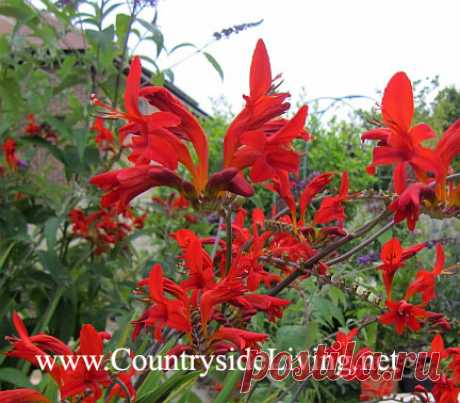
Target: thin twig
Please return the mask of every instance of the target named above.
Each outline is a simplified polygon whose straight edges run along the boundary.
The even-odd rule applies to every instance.
[[[347,235],[329,244],[305,262],[297,266],[296,270],[292,272],[292,273],[270,290],[270,295],[275,296],[299,277],[304,274],[306,270],[312,267],[325,257],[343,245],[364,234],[369,231],[381,221],[389,215],[388,211],[384,211],[384,212],[354,232]]]
[[[393,221],[391,221],[372,235],[372,236],[366,239],[358,245],[342,255],[339,256],[326,262],[327,265],[330,266],[341,262],[346,260],[360,250],[364,248],[370,244],[381,235],[393,226],[396,223]]]

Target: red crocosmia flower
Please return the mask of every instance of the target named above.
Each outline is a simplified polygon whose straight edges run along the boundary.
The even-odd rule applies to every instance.
[[[141,65],[138,56],[133,59],[127,81],[125,96],[125,112],[120,112],[94,98],[93,102],[108,111],[106,117],[123,119],[128,123],[120,129],[121,145],[129,133],[131,138],[129,159],[137,169],[127,172],[131,179],[130,184],[135,183],[135,189],[130,185],[128,189],[117,181],[112,173],[97,175],[92,182],[103,189],[111,202],[125,203],[154,186],[173,186],[195,205],[207,206],[227,192],[249,197],[255,192],[243,175],[242,170],[250,167],[250,175],[255,183],[292,172],[298,172],[299,157],[290,144],[296,138],[307,139],[309,134],[304,129],[307,107],[302,107],[293,119],[285,120],[278,118],[290,105],[284,102],[288,94],[275,94],[268,56],[263,42],[259,40],[253,57],[250,76],[250,94],[246,99],[246,106],[229,127],[224,140],[224,169],[212,175],[208,174],[208,145],[206,136],[197,119],[188,111],[186,107],[165,88],[152,86],[141,88]],[[154,164],[156,170],[165,170],[169,173],[154,181],[148,180],[146,171]],[[185,167],[190,177],[188,181],[170,177],[178,169],[179,163]],[[140,97],[155,110],[146,116],[141,113],[138,106]]]
[[[218,195],[219,192],[226,191],[246,197],[250,197],[254,194],[254,190],[241,173],[235,168],[228,168],[220,171],[214,174],[210,177],[205,189],[206,194],[211,197]]]
[[[266,186],[267,189],[277,192],[287,205],[291,213],[291,217],[293,222],[295,223],[297,219],[296,214],[296,202],[292,193],[291,188],[292,190],[292,185],[286,172],[280,172],[277,177],[272,178],[272,183]]]
[[[407,218],[407,228],[412,231],[414,230],[420,214],[420,206],[423,200],[433,201],[435,197],[435,193],[432,187],[418,182],[410,185],[404,190],[400,196],[389,205],[389,210],[395,212],[394,220],[397,224]]]
[[[257,294],[247,294],[242,297],[238,298],[238,302],[242,302],[244,307],[247,303],[255,312],[255,313],[260,311],[268,313],[268,320],[273,321],[282,317],[283,310],[286,306],[290,304],[290,301],[276,297],[271,296],[267,295]]]
[[[267,241],[272,235],[270,231],[265,231],[259,234],[259,225],[261,229],[264,218],[262,211],[253,210],[252,221],[252,235],[248,229],[244,227],[244,219],[246,215],[246,210],[240,209],[236,215],[232,225],[234,237],[233,248],[235,255],[233,259],[233,265],[239,269],[245,276],[247,280],[247,286],[250,291],[256,291],[263,281],[266,287],[271,287],[276,282],[280,281],[280,276],[269,272],[260,261],[260,257],[264,255]],[[225,259],[225,253],[222,253],[222,261],[221,272],[224,273]],[[225,252],[225,245],[222,250]]]
[[[445,348],[445,345],[442,337],[439,333],[433,339],[431,343],[431,352],[439,353],[441,357],[441,359],[444,359],[448,357],[448,354]]]
[[[97,133],[95,140],[101,150],[105,151],[108,150],[113,150],[114,138],[113,133],[109,129],[104,126],[104,118],[97,116],[91,129]]]
[[[446,353],[451,360],[451,361],[448,366],[448,367],[452,372],[452,380],[458,385],[460,382],[460,348],[458,347],[447,348]]]
[[[147,214],[137,216],[130,209],[122,210],[115,208],[108,209],[102,208],[96,211],[88,213],[84,213],[81,209],[75,208],[68,214],[72,223],[72,231],[74,235],[82,237],[92,242],[96,248],[96,254],[100,254],[107,251],[110,245],[114,245],[122,240],[135,228],[142,228]]]
[[[16,143],[13,139],[9,138],[7,138],[5,142],[3,144],[3,151],[5,160],[7,164],[12,170],[16,170],[18,167],[20,162],[16,155]]]
[[[395,383],[392,379],[388,380],[384,380],[383,378],[377,381],[370,379],[360,382],[361,389],[360,400],[363,401],[369,401],[385,397],[392,394],[395,384]]]
[[[153,106],[164,112],[168,112],[179,118],[179,124],[174,126],[170,129],[176,137],[192,143],[197,156],[197,163],[191,173],[193,178],[193,182],[198,192],[203,191],[207,182],[208,172],[208,145],[206,136],[197,119],[187,109],[182,103],[163,87],[146,87],[141,89],[139,95],[143,97]]]
[[[75,353],[63,342],[51,336],[40,334],[29,336],[23,322],[17,314],[13,311],[13,322],[18,333],[19,337],[7,337],[13,348],[6,355],[24,359],[37,366],[38,362],[36,356],[43,356],[51,354],[74,357],[75,366],[64,367],[57,365],[47,370],[58,384],[62,398],[77,397],[88,403],[95,403],[102,395],[102,388],[108,387],[112,382],[108,373],[104,368],[103,340],[110,337],[106,332],[97,332],[92,325],[84,325],[80,332],[79,348]],[[84,360],[77,360],[76,356],[93,356],[96,360],[101,359],[100,369],[94,367],[86,367]]]
[[[421,327],[422,320],[433,316],[433,313],[425,310],[419,306],[410,304],[404,300],[394,301],[387,300],[386,305],[389,311],[381,315],[378,318],[381,323],[387,325],[394,325],[397,333],[401,335],[406,327],[415,332],[417,332]]]
[[[400,194],[406,187],[406,169],[408,165],[412,166],[418,179],[426,180],[426,172],[435,172],[435,160],[432,150],[423,147],[421,143],[426,140],[435,137],[434,131],[427,124],[421,124],[411,127],[414,111],[413,93],[411,83],[406,74],[398,71],[390,80],[384,92],[381,109],[384,123],[386,127],[377,129],[362,134],[362,140],[379,140],[379,144],[373,150],[372,168],[379,165],[394,165],[393,175],[395,191]]]
[[[27,115],[28,124],[25,129],[25,132],[30,135],[36,135],[40,134],[41,130],[41,127],[37,125],[35,119],[35,115],[31,113]]]
[[[149,296],[154,304],[145,310],[139,319],[134,321],[135,329],[132,334],[132,339],[135,340],[142,329],[151,327],[154,331],[154,336],[158,341],[163,341],[162,331],[166,326],[182,332],[190,332],[191,326],[189,316],[188,301],[184,290],[169,279],[164,278],[162,266],[157,264],[152,267],[147,282],[140,282],[140,285],[148,284]],[[174,299],[168,299],[165,295],[165,291],[174,296]]]
[[[444,375],[441,375],[440,379],[434,382],[434,385],[432,389],[432,393],[436,403],[458,403],[458,397],[460,392],[460,388],[450,379]]]
[[[141,73],[141,66],[139,57],[135,57],[132,62],[126,85],[125,100],[125,106],[126,112],[121,112],[112,108],[93,97],[94,103],[108,111],[105,117],[124,119],[128,123],[120,129],[120,143],[124,144],[125,138],[131,133],[131,155],[127,158],[137,166],[128,172],[133,182],[137,178],[137,183],[143,183],[129,199],[121,199],[124,192],[114,192],[114,188],[119,188],[116,181],[106,181],[106,175],[113,177],[113,173],[100,174],[93,178],[92,183],[106,191],[114,201],[128,202],[132,198],[154,186],[167,186],[176,188],[188,199],[196,201],[205,195],[207,199],[218,196],[219,192],[226,191],[242,195],[246,197],[253,194],[253,190],[240,173],[238,169],[232,168],[226,169],[215,174],[208,180],[208,145],[206,136],[198,121],[188,109],[166,89],[162,87],[147,87],[140,89]],[[180,163],[185,167],[191,178],[186,187],[175,186],[177,181],[183,181],[174,173]],[[145,171],[147,167],[168,172],[167,177],[159,178],[153,183],[145,178]],[[150,104],[154,112],[144,116],[140,111],[138,103],[140,98]],[[197,158],[195,163],[189,148],[190,143]],[[174,179],[170,178],[171,174],[176,175]]]
[[[300,216],[302,220],[305,215],[306,210],[308,206],[314,197],[319,193],[331,182],[333,174],[331,173],[325,173],[315,177],[311,180],[309,182],[305,187],[301,194],[300,199]]]
[[[206,335],[206,326],[212,315],[214,306],[227,302],[229,302],[245,293],[247,290],[243,284],[242,279],[237,270],[233,269],[218,283],[214,287],[203,292],[200,299],[199,292],[194,291],[192,295],[192,304],[199,305],[201,313],[201,317],[203,328]]]
[[[31,136],[40,136],[49,141],[55,144],[58,140],[58,137],[56,133],[48,124],[44,123],[37,125],[35,118],[35,115],[31,113],[27,116],[28,124],[25,129],[25,133]]]
[[[158,264],[152,267],[148,280],[140,280],[139,285],[148,287],[149,299],[153,302],[152,306],[148,307],[139,319],[133,322],[136,326],[132,336],[134,340],[143,328],[153,328],[156,340],[162,340],[162,330],[167,327],[190,334],[192,327],[197,325],[192,318],[192,312],[199,311],[201,318],[201,327],[204,335],[207,336],[207,325],[213,315],[213,310],[215,306],[232,300],[244,294],[246,290],[237,272],[234,268],[223,278],[218,282],[211,278],[207,282],[191,281],[185,280],[178,285],[172,281],[164,277],[162,268]],[[173,299],[167,298],[165,293],[171,295]],[[202,266],[198,265],[194,269],[200,270]],[[198,281],[203,279],[198,278],[200,273],[196,272]],[[186,294],[187,290],[191,290],[191,295]]]
[[[253,225],[256,229],[256,225],[258,225],[262,228],[264,228],[265,224],[265,217],[264,212],[262,209],[258,208],[254,208],[252,211],[252,217]]]
[[[259,350],[259,343],[263,342],[268,339],[268,335],[257,333],[235,328],[231,328],[222,326],[211,336],[211,346],[215,353],[222,353],[230,351],[232,348],[240,351],[244,351],[248,348],[256,350]]]
[[[196,235],[196,234],[189,230],[182,229],[182,230],[177,231],[172,235],[176,240],[183,251],[183,255],[185,266],[189,271],[188,278],[181,282],[181,287],[187,290],[192,289],[208,289],[213,288],[216,284],[214,276],[213,265],[210,256],[202,246],[201,240]]]
[[[339,331],[338,331],[336,335],[336,342],[340,343],[342,351],[345,350],[347,344],[353,341],[356,337],[359,332],[359,328],[355,328],[346,333]]]
[[[435,266],[431,272],[423,270],[418,271],[416,275],[416,279],[410,284],[406,292],[405,298],[408,299],[419,292],[422,296],[422,300],[424,304],[428,304],[432,300],[435,298],[436,294],[435,289],[436,283],[436,279],[441,273],[444,268],[445,257],[443,248],[441,244],[436,244],[436,253],[437,257]]]
[[[274,134],[279,131],[279,130],[285,126],[286,126],[289,121],[288,119],[280,118],[276,119],[274,119],[269,121],[262,126],[262,130],[269,136]],[[297,138],[306,141],[310,140],[312,137],[308,130],[304,128],[303,130],[299,131]]]
[[[190,301],[194,306],[199,306],[203,325],[207,323],[212,316],[213,306],[226,302],[243,294],[247,290],[243,285],[239,269],[233,268],[217,283],[215,278],[212,261],[206,250],[202,246],[202,242],[192,231],[186,230],[180,230],[173,234],[184,252],[183,256],[186,268],[189,270],[188,277],[179,284],[185,290],[192,290],[192,295]]]
[[[391,299],[392,282],[395,274],[405,263],[405,261],[412,257],[427,246],[426,242],[411,246],[407,248],[402,248],[400,240],[394,237],[385,243],[382,248],[380,256],[381,260],[381,264],[376,269],[383,271],[383,281],[387,294],[387,298]]]
[[[333,368],[337,366],[338,362],[337,362],[339,356],[347,357],[346,358],[350,364],[353,362],[353,358],[357,359],[353,356],[353,352],[347,347],[349,343],[352,343],[359,331],[359,328],[355,328],[346,333],[339,331],[337,333],[335,342],[326,348],[326,353],[331,355],[331,361],[328,368]],[[350,372],[344,368],[340,375],[347,379],[347,374],[350,378]],[[362,350],[357,353],[362,355]]]
[[[266,231],[260,235],[256,223],[257,217],[253,217],[253,221],[252,225],[253,229],[252,237],[247,229],[243,227],[244,223],[244,217],[240,221],[241,214],[238,214],[232,226],[235,236],[235,240],[234,244],[238,250],[233,262],[245,275],[247,280],[247,286],[250,291],[256,291],[263,281],[266,287],[271,287],[273,283],[280,281],[279,275],[268,272],[260,261],[260,257],[264,254],[266,241],[270,238],[272,232]],[[247,249],[246,253],[242,254],[240,248]]]
[[[297,172],[299,165],[299,155],[291,147],[292,140],[304,129],[306,117],[309,109],[304,105],[288,123],[277,132],[267,137],[265,133],[261,130],[248,131],[240,136],[241,147],[235,153],[231,164],[241,170],[247,167],[251,167],[250,176],[253,182],[261,182],[277,176],[280,171],[293,172]]]
[[[111,402],[114,398],[118,397],[127,399],[128,393],[131,401],[136,401],[136,390],[133,384],[132,379],[135,374],[135,370],[132,366],[128,371],[120,372],[122,373],[117,374],[117,382],[112,388],[108,396],[108,401]],[[125,387],[124,389],[120,384],[121,382]]]
[[[435,148],[436,168],[437,166],[436,179],[436,196],[441,201],[446,201],[446,178],[451,169],[450,165],[454,159],[460,152],[460,118],[450,126],[442,136]]]
[[[16,312],[13,312],[12,316],[12,320],[19,337],[11,336],[7,336],[6,340],[12,344],[12,350],[7,353],[8,356],[23,359],[37,366],[37,360],[36,356],[50,354],[69,355],[73,354],[69,347],[60,340],[51,336],[41,333],[31,336],[29,336],[28,332],[22,320]]]
[[[281,277],[277,274],[272,273],[266,270],[262,264],[256,263],[256,256],[261,255],[260,251],[259,253],[255,252],[250,256],[242,256],[238,258],[238,266],[244,270],[247,274],[247,286],[250,291],[255,291],[259,288],[262,282],[267,288],[273,287],[272,286],[281,280]],[[251,251],[255,251],[253,247]]]
[[[109,373],[105,370],[103,364],[100,369],[86,367],[84,360],[79,360],[76,368],[66,369],[60,366],[58,371],[53,370],[53,376],[60,387],[61,397],[64,399],[71,397],[85,395],[84,402],[96,402],[102,395],[102,388],[108,387],[112,382]],[[97,332],[93,325],[85,324],[80,331],[80,340],[79,347],[74,356],[91,356],[103,359],[100,363],[104,363],[103,339],[106,338],[106,334]]]
[[[337,221],[342,227],[345,220],[345,210],[343,206],[343,202],[347,199],[348,195],[349,185],[349,176],[346,170],[342,175],[340,187],[338,195],[325,197],[322,201],[319,209],[315,212],[313,220],[315,224],[324,224],[328,223],[332,221]]]
[[[315,250],[311,246],[308,241],[305,240],[299,241],[298,237],[285,232],[281,232],[273,235],[273,248],[271,248],[270,252],[274,257],[278,257],[295,262],[299,262],[303,260],[307,260],[315,254]],[[290,271],[284,264],[281,269],[286,272]]]
[[[107,192],[101,199],[101,206],[106,207],[111,206],[118,202],[120,209],[124,209],[133,198],[155,186],[169,186],[186,193],[193,190],[192,184],[184,181],[172,171],[168,169],[156,166],[146,165],[140,165],[130,168],[125,168],[100,174],[91,178],[90,183],[94,184]]]
[[[36,390],[24,388],[20,388],[20,389],[0,391],[0,402],[3,403],[51,403],[51,401]]]
[[[447,318],[443,315],[439,313],[433,313],[432,317],[429,318],[430,324],[433,328],[438,328],[441,330],[439,331],[448,332],[452,330],[452,327],[449,322]]]
[[[135,57],[132,62],[126,85],[125,100],[125,114],[115,111],[98,101],[99,105],[109,110],[113,117],[119,117],[131,122],[120,130],[123,139],[128,132],[135,135],[132,140],[132,147],[133,151],[129,159],[137,164],[144,164],[150,161],[155,161],[169,169],[175,170],[179,161],[185,166],[192,176],[192,182],[198,194],[204,191],[207,182],[208,168],[208,145],[206,136],[198,121],[179,100],[162,87],[150,87],[140,88],[141,74],[141,65],[139,57]],[[156,109],[156,112],[146,115],[142,115],[138,107],[139,98],[143,98]],[[193,162],[185,142],[189,142],[193,145],[197,158],[197,164]]]
[[[259,40],[254,51],[250,71],[250,95],[245,97],[246,104],[244,108],[233,121],[227,131],[224,141],[224,167],[231,167],[235,153],[241,144],[241,136],[248,131],[256,131],[264,128],[270,132],[271,128],[266,126],[270,121],[284,113],[291,106],[284,101],[289,97],[289,93],[276,93],[274,82],[272,75],[269,57],[264,42]]]
[[[92,216],[87,217],[83,211],[78,208],[74,208],[69,213],[69,217],[71,221],[73,226],[72,228],[74,233],[80,235],[84,237],[89,237],[89,226],[93,221]]]

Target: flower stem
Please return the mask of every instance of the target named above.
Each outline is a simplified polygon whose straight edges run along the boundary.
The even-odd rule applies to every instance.
[[[234,371],[230,371],[225,380],[225,382],[224,386],[222,390],[219,394],[214,401],[214,403],[225,403],[229,401],[230,396],[232,393],[235,387],[241,376],[241,372],[237,370],[232,370]]]
[[[230,205],[226,213],[225,219],[226,221],[226,262],[225,266],[226,270],[225,270],[227,275],[228,274],[230,270],[232,262],[232,209],[231,205]]]
[[[321,260],[340,247],[348,243],[358,237],[362,236],[373,228],[381,221],[389,215],[388,211],[384,211],[384,212],[354,232],[347,235],[329,244],[305,262],[299,265],[296,270],[292,272],[292,273],[270,290],[270,295],[275,296],[288,286],[309,269],[311,268]]]
[[[388,230],[393,227],[395,221],[391,221],[371,236],[363,241],[358,245],[342,255],[341,255],[336,258],[332,259],[326,263],[328,266],[336,264],[346,260],[360,250],[367,246],[371,243],[381,235]]]

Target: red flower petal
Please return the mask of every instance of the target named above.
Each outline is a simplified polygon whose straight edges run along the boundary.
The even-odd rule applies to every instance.
[[[382,114],[386,125],[399,130],[405,133],[409,132],[414,112],[414,106],[412,86],[410,80],[404,72],[397,72],[390,80],[385,89],[382,101]]]

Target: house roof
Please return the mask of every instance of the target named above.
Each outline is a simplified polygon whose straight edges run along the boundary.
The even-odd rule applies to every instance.
[[[55,18],[49,14],[45,13],[41,13],[41,18],[50,25],[62,33],[61,38],[58,43],[59,47],[65,51],[85,51],[87,44],[82,33],[74,29],[68,30]],[[170,81],[165,79],[164,86],[178,98],[198,117],[208,117],[211,116],[200,107],[198,102]],[[0,15],[0,35],[5,34],[9,34],[13,32],[16,22],[14,18]],[[38,46],[42,45],[42,40],[33,35],[33,31],[29,27],[22,25],[16,33],[25,37],[30,44]],[[143,77],[146,82],[150,82],[153,73],[147,69],[143,68]]]

